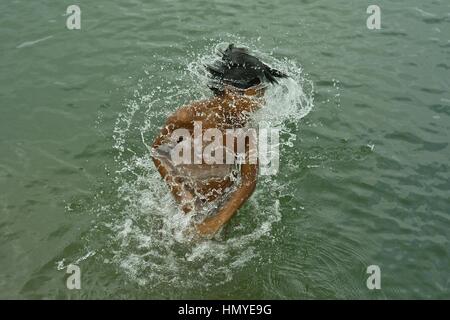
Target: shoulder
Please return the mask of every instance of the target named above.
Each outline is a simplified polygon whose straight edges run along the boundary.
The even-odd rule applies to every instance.
[[[252,112],[256,110],[260,104],[260,101],[256,98],[255,97],[241,96],[237,101],[236,105],[239,111],[242,112]]]
[[[208,100],[203,100],[201,101],[197,101],[190,104],[181,107],[168,117],[167,122],[170,123],[186,123],[192,121],[206,110],[207,110],[211,102]]]
[[[175,112],[168,117],[167,122],[170,123],[185,122],[189,120],[189,117],[192,112],[191,113],[191,108],[188,106],[184,106],[175,111]]]

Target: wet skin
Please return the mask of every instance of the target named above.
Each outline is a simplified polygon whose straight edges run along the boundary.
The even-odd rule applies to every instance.
[[[172,170],[156,157],[152,156],[153,161],[161,176],[166,181],[173,196],[184,212],[188,213],[193,209],[191,204],[193,199],[200,197],[202,202],[210,202],[219,201],[225,196],[227,188],[236,187],[233,192],[221,206],[215,215],[207,218],[195,227],[201,235],[212,236],[226,223],[227,223],[251,195],[256,187],[257,173],[257,164],[251,164],[247,161],[241,165],[239,185],[234,186],[236,180],[231,178],[228,170],[231,165],[227,164],[195,164],[185,165],[185,171],[206,173],[206,177],[210,172],[212,177],[204,179],[196,179],[187,186],[187,177],[172,174]],[[203,131],[212,128],[218,129],[224,133],[226,129],[235,129],[244,127],[248,121],[250,113],[258,109],[262,103],[263,89],[251,88],[243,91],[227,88],[222,95],[214,97],[208,100],[194,102],[179,109],[167,119],[165,126],[155,140],[152,147],[155,150],[169,140],[175,129],[187,129],[192,137],[194,130],[194,121],[201,121]],[[226,146],[226,135],[224,134],[223,141]]]

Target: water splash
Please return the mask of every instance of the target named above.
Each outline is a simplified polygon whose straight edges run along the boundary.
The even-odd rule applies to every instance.
[[[240,224],[226,234],[222,232],[213,240],[194,241],[186,232],[190,223],[191,216],[180,213],[166,186],[153,166],[147,147],[168,115],[182,105],[195,99],[208,98],[211,94],[207,88],[208,78],[204,65],[216,59],[218,50],[228,44],[219,43],[194,53],[187,67],[177,79],[164,79],[163,75],[147,74],[147,78],[140,81],[132,99],[127,103],[125,111],[118,116],[114,130],[114,148],[117,153],[115,159],[119,168],[115,175],[118,201],[122,204],[109,224],[113,254],[112,262],[130,278],[140,285],[169,292],[191,288],[216,286],[230,281],[235,271],[251,263],[261,263],[257,258],[260,254],[257,243],[270,238],[273,225],[281,219],[278,197],[288,185],[272,176],[261,178],[256,191],[241,213]],[[289,148],[295,139],[300,119],[309,113],[313,105],[313,85],[305,77],[302,69],[297,62],[286,59],[280,60],[252,45],[251,50],[265,62],[288,74],[289,78],[280,80],[280,85],[270,87],[266,93],[266,106],[253,115],[255,123],[263,121],[282,130],[281,143]],[[146,88],[145,81],[160,84],[155,87]],[[161,70],[170,69],[171,65],[161,65]],[[267,198],[268,193],[275,198]],[[243,44],[235,42],[239,46]]]

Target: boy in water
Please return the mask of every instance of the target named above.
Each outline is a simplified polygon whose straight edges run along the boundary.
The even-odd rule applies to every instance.
[[[287,76],[277,70],[271,68],[249,53],[247,49],[235,47],[231,43],[223,53],[220,60],[207,67],[211,80],[210,88],[215,94],[211,99],[194,102],[179,109],[168,118],[165,126],[153,143],[152,158],[157,169],[168,185],[173,196],[184,212],[188,213],[195,208],[200,208],[209,204],[216,204],[217,212],[213,215],[208,217],[196,226],[197,230],[201,235],[212,236],[230,219],[252,194],[256,186],[258,168],[256,163],[243,162],[237,172],[235,165],[218,163],[212,164],[174,164],[171,158],[171,152],[176,144],[182,142],[182,138],[173,136],[176,129],[186,129],[193,136],[195,123],[201,123],[203,131],[213,128],[225,133],[227,129],[244,128],[249,119],[249,114],[261,107],[266,83],[277,83],[276,78],[282,78]],[[249,151],[249,142],[246,141],[247,158]],[[223,141],[227,140],[227,135],[223,134]],[[236,146],[234,146],[234,154],[236,154]]]

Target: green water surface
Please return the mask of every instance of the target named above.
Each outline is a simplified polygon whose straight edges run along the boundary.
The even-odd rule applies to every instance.
[[[422,1],[416,0],[378,1],[382,14],[381,30],[368,30],[366,25],[368,1],[318,0],[251,0],[247,1],[203,0],[50,1],[1,1],[0,7],[0,298],[254,298],[299,299],[310,298],[450,298],[450,200],[450,92],[450,2],[446,0]],[[124,246],[115,243],[114,222],[126,203],[116,195],[123,181],[118,181],[116,171],[121,169],[113,130],[130,101],[136,101],[136,92],[170,91],[171,83],[181,90],[189,90],[190,83],[182,78],[188,62],[217,43],[231,39],[254,43],[260,51],[297,62],[314,85],[314,108],[290,131],[296,138],[292,147],[283,149],[277,184],[289,183],[289,190],[273,194],[260,186],[260,202],[278,200],[281,219],[273,223],[269,233],[250,244],[255,257],[229,270],[227,278],[211,273],[218,265],[203,270],[202,264],[176,258],[187,274],[199,274],[198,282],[183,281],[183,271],[171,282],[170,262],[148,274],[145,265],[154,261],[140,260],[139,279],[113,258],[146,251],[132,244]],[[250,230],[258,210],[248,204],[232,222],[221,241],[233,241],[243,229]],[[82,290],[67,290],[65,266],[72,261],[81,267]],[[66,29],[66,8],[73,3],[81,6],[81,30]],[[381,290],[369,290],[366,286],[368,265],[378,265],[381,270]],[[146,153],[140,135],[130,134],[125,145],[138,154]],[[164,121],[162,105],[159,109],[148,139]],[[248,249],[243,243],[242,248],[230,250],[224,264]],[[166,108],[174,111],[183,101],[174,97]]]

